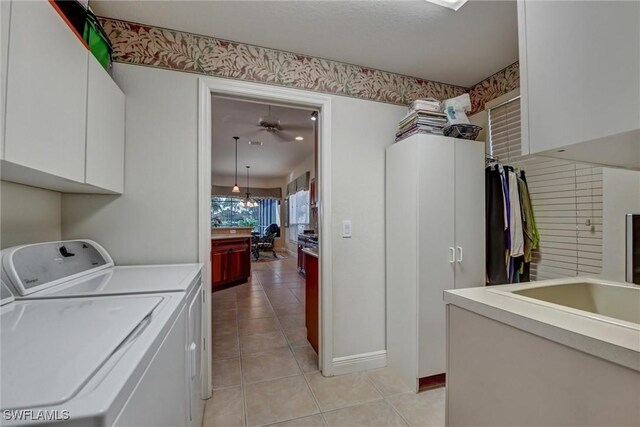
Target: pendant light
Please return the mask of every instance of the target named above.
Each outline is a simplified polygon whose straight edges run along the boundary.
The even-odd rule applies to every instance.
[[[238,185],[237,184],[237,173],[238,153],[238,141],[239,137],[235,136],[233,138],[235,141],[235,178],[234,185],[232,189],[232,193],[240,193],[240,190]]]
[[[249,172],[250,166],[246,166],[247,174],[247,191],[245,194],[245,200],[241,202],[242,207],[243,206],[250,207],[257,207],[258,205],[256,201],[252,200],[250,191],[249,180]]]

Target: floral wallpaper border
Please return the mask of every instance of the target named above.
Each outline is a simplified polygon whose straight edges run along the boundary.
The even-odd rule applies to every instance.
[[[484,110],[486,103],[515,89],[520,87],[519,70],[519,62],[515,62],[502,70],[490,76],[484,80],[471,87],[469,91],[472,104],[472,114]]]
[[[431,97],[442,100],[470,91],[475,112],[483,108],[484,103],[506,92],[497,93],[519,83],[517,62],[469,89],[457,86],[393,73],[356,65],[215,38],[142,24],[108,18],[99,18],[114,48],[114,61],[125,63],[270,84],[395,104],[406,105],[416,99]]]

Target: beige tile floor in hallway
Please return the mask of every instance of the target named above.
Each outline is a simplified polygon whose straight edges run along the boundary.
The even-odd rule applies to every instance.
[[[444,426],[444,388],[416,394],[411,392],[386,368],[328,378],[322,376],[318,370],[317,355],[307,341],[304,323],[304,280],[297,274],[295,257],[277,261],[253,263],[250,283],[213,293],[213,394],[206,404],[203,427],[227,427],[268,425],[289,426]]]

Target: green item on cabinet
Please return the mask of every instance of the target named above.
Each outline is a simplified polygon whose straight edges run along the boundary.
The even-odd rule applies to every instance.
[[[112,56],[112,47],[107,35],[97,18],[90,10],[87,10],[87,17],[84,30],[83,38],[87,43],[91,52],[101,65],[107,70],[108,70],[111,64]]]

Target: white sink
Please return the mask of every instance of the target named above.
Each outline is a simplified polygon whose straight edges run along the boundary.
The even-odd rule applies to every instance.
[[[569,279],[564,283],[560,280],[554,280],[554,284],[546,284],[516,285],[506,286],[495,292],[506,293],[518,298],[571,312],[633,328],[640,328],[640,286],[601,282],[594,279]]]

